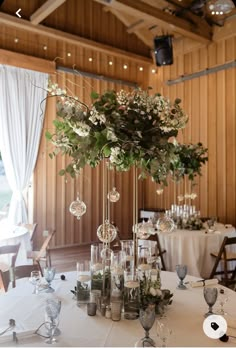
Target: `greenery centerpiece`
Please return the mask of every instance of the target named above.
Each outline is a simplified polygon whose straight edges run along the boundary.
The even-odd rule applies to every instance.
[[[70,155],[71,161],[65,168],[60,171],[60,175],[69,174],[73,177],[87,164],[94,168],[103,158],[109,158],[110,165],[121,171],[127,171],[135,164],[140,170],[140,177],[144,178],[150,175],[155,182],[167,185],[167,177],[172,169],[173,163],[177,162],[179,155],[176,147],[178,146],[173,140],[177,135],[179,130],[185,128],[188,118],[180,106],[180,99],[176,99],[173,103],[168,99],[158,94],[149,94],[150,90],[135,89],[130,92],[122,90],[118,92],[108,91],[101,95],[93,92],[91,96],[93,102],[90,108],[77,98],[69,95],[55,84],[49,86],[48,91],[51,96],[57,96],[57,114],[58,118],[54,121],[55,133],[46,132],[46,136],[57,149],[50,154],[51,158],[59,152]]]

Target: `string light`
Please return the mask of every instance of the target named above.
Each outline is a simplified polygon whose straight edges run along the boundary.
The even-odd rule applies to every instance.
[[[118,61],[116,62],[110,58],[110,60],[100,59],[99,60],[100,63],[107,64],[110,66],[115,66],[119,69],[120,65],[124,70],[130,69],[129,70],[133,71],[135,68],[135,70],[144,71],[146,67],[147,66],[139,66],[132,61],[124,64]],[[13,35],[6,34],[7,41],[8,40],[12,40],[16,45],[19,41],[22,45],[31,43],[33,47],[36,47],[36,41],[32,40],[26,40],[23,38],[14,37]],[[62,49],[60,51],[60,56],[72,57],[72,53]],[[48,51],[49,57],[51,52],[50,45],[40,45],[41,50],[46,51],[44,52]],[[88,57],[87,59],[91,62],[93,62],[97,60],[92,57]],[[81,54],[81,55],[75,57],[79,58],[80,57],[81,59],[85,56]],[[157,71],[153,70],[152,72],[153,74]],[[19,53],[21,53],[20,50]]]
[[[154,75],[156,73],[156,69],[153,68],[151,71]]]

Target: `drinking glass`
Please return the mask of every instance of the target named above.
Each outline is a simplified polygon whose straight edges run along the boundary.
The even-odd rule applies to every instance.
[[[187,288],[183,283],[183,281],[187,273],[187,266],[185,265],[176,265],[176,271],[178,276],[180,280],[179,284],[178,284],[177,288],[183,290],[187,289]]]
[[[56,271],[55,268],[54,268],[49,267],[44,269],[44,277],[48,284],[48,287],[46,291],[48,293],[54,292],[55,290],[51,287],[51,283],[55,276]]]
[[[60,334],[60,330],[57,327],[59,323],[59,316],[61,308],[61,303],[62,302],[57,299],[49,299],[46,301],[45,314],[45,325],[48,330],[49,334],[49,337],[45,342],[49,344],[52,344],[58,341],[56,339],[55,336],[59,334]]]
[[[216,288],[208,288],[204,287],[203,291],[205,300],[209,307],[209,309],[207,313],[205,313],[205,317],[206,317],[213,314],[213,310],[212,312],[213,306],[216,302],[218,294],[218,289]]]
[[[151,305],[144,309],[140,309],[139,314],[139,319],[141,324],[145,331],[145,337],[140,340],[138,346],[144,347],[149,346],[155,347],[155,341],[151,338],[149,336],[149,331],[152,327],[155,321],[155,305],[151,306]]]
[[[32,271],[30,277],[30,281],[34,286],[33,294],[38,294],[39,290],[39,285],[41,280],[41,276],[40,271],[34,270],[36,271]]]
[[[162,347],[166,347],[166,346],[168,339],[172,333],[172,331],[169,327],[167,323],[157,321],[157,328],[156,326],[157,331],[157,335],[160,339],[162,342]]]
[[[226,289],[220,288],[218,292],[218,298],[220,307],[221,308],[217,310],[217,314],[223,315],[221,316],[227,315],[227,314],[224,309],[224,305],[228,300],[228,293]]]

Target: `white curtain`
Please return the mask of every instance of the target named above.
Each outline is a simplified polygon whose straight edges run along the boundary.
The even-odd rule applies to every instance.
[[[8,66],[0,65],[0,148],[7,178],[13,193],[10,204],[8,218],[9,223],[14,224],[28,222],[26,205],[23,196],[23,190],[27,187],[36,162],[43,123],[46,102],[42,102],[46,96],[46,90],[48,78],[48,74]]]

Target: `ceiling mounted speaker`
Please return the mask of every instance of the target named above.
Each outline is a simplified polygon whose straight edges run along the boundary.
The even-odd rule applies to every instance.
[[[156,65],[158,66],[169,65],[173,64],[173,54],[172,41],[172,37],[170,36],[165,36],[167,35],[163,36],[155,37],[154,41],[155,57]]]

